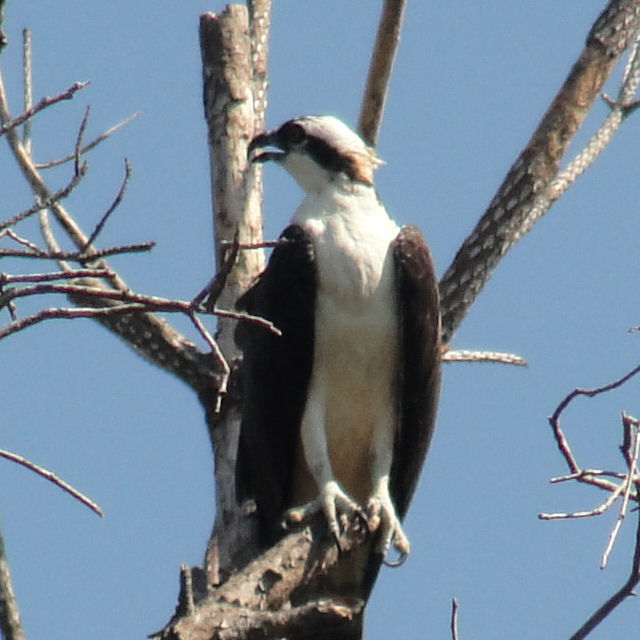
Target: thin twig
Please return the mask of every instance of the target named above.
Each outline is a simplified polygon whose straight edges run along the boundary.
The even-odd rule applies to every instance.
[[[67,197],[79,183],[86,173],[86,168],[78,174],[74,173],[69,183],[59,190],[53,193],[43,201],[37,202],[30,208],[15,215],[4,221],[0,222],[0,230],[14,225],[24,219],[40,211],[48,208],[53,204]]]
[[[25,238],[24,238],[8,227],[7,229],[0,231],[0,238],[5,237],[5,236],[9,237],[17,243],[28,248],[29,251],[37,253],[39,255],[41,255],[42,251],[36,244]]]
[[[221,409],[222,400],[228,389],[228,385],[231,369],[226,359],[222,353],[216,340],[211,335],[195,312],[189,314],[189,317],[200,334],[207,343],[217,362],[222,370],[222,374],[217,387],[216,402],[214,409],[215,413],[219,413]]]
[[[35,313],[13,321],[0,329],[0,339],[4,338],[41,322],[52,319],[64,319],[95,318],[100,316],[111,315],[122,313],[130,313],[133,311],[145,311],[144,305],[139,303],[131,303],[105,307],[95,308],[89,307],[85,308],[81,307],[69,308],[48,308]]]
[[[578,472],[550,478],[549,483],[557,483],[580,479],[586,476],[606,476],[618,479],[625,479],[626,474],[610,470],[588,469],[583,469]],[[615,487],[611,487],[612,490]]]
[[[448,350],[442,354],[441,358],[443,362],[492,362],[520,366],[527,366],[528,364],[526,360],[520,356],[511,353],[507,353],[490,351],[456,350]]]
[[[194,297],[193,301],[194,307],[203,304],[208,310],[212,310],[217,302],[224,288],[229,275],[236,262],[239,249],[238,232],[236,232],[233,242],[224,247],[225,252],[220,269],[211,279],[203,289]]]
[[[82,170],[86,171],[86,162],[82,166],[80,163],[81,156],[82,140],[88,124],[88,120],[90,112],[90,106],[87,106],[77,134],[74,149],[74,172],[77,176]]]
[[[251,250],[255,249],[257,250],[267,248],[275,248],[284,245],[289,241],[285,238],[281,238],[281,239],[273,241],[266,241],[254,243],[237,243],[233,241],[222,240],[220,244],[224,247],[228,247],[237,245],[239,250]]]
[[[24,109],[27,113],[33,106],[32,83],[31,48],[31,37],[30,30],[26,28],[23,31],[23,71],[24,93]],[[24,122],[23,129],[23,143],[28,153],[31,153],[31,119],[29,118]]]
[[[636,586],[640,581],[640,510],[636,510],[637,518],[635,542],[635,547],[630,574],[627,580],[622,587],[600,606],[580,628],[571,636],[569,640],[583,640],[597,626],[622,602],[629,596],[633,594]],[[636,493],[640,493],[640,480],[634,480]]]
[[[131,175],[131,168],[127,158],[124,159],[125,169],[125,174],[118,192],[114,200],[111,205],[99,221],[87,240],[85,245],[82,251],[87,251],[102,230],[109,217],[121,203],[126,191]]]
[[[50,106],[64,100],[72,99],[75,93],[90,84],[90,80],[85,82],[77,82],[72,85],[66,90],[55,96],[51,97],[44,97],[40,99],[36,105],[16,117],[5,122],[0,128],[0,136],[5,134],[9,131],[20,125],[32,117],[37,113]]]
[[[610,391],[619,387],[640,372],[640,364],[629,372],[618,379],[602,386],[590,389],[580,388],[576,388],[563,399],[557,407],[553,414],[548,420],[552,422],[557,422],[561,414],[574,398],[581,395],[592,397]]]
[[[33,283],[53,281],[63,279],[88,278],[109,278],[114,273],[108,269],[76,269],[68,272],[55,272],[24,274],[0,274],[0,284],[4,285],[22,282],[29,282]]]
[[[451,632],[452,640],[459,640],[458,629],[458,617],[459,603],[455,596],[452,600],[451,627]]]
[[[121,128],[129,123],[136,118],[141,115],[142,112],[137,112],[111,127],[92,140],[80,149],[80,153],[84,155]],[[35,168],[39,170],[46,169],[60,165],[75,159],[75,153],[73,153],[58,159],[47,162],[34,164]]]
[[[638,457],[640,449],[640,439],[636,423],[635,430],[630,420],[623,413],[623,429],[634,432],[630,435],[629,442],[624,453],[627,460],[628,468],[628,475],[623,483],[624,489],[623,497],[621,504],[617,520],[610,534],[609,539],[602,556],[601,565],[602,570],[606,567],[610,553],[613,548],[624,519],[626,515],[634,477],[637,477],[636,472]]]
[[[270,321],[264,318],[243,312],[239,312],[220,309],[216,307],[213,311],[214,314],[220,317],[229,318],[237,320],[247,320],[263,326],[276,335],[282,336],[282,331],[278,328]]]
[[[95,249],[90,253],[86,253],[82,251],[45,251],[40,249],[36,251],[0,249],[0,257],[13,257],[75,261],[80,262],[92,261],[101,258],[120,254],[142,252],[151,250],[157,244],[153,241],[146,241],[148,242],[135,243],[110,247],[103,249]]]
[[[613,490],[602,504],[592,510],[567,513],[542,513],[538,514],[538,518],[542,520],[569,519],[590,517],[603,514],[610,507],[625,489],[626,483],[622,482]]]
[[[102,509],[92,500],[66,482],[61,479],[54,473],[17,454],[1,449],[0,450],[0,457],[10,460],[25,467],[36,473],[57,486],[88,507],[98,515],[102,517],[103,513]]]

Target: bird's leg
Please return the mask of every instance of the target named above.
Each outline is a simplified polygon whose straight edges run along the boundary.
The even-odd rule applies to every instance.
[[[389,477],[392,463],[393,447],[393,441],[395,434],[393,415],[381,416],[374,433],[371,472],[373,488],[367,507],[370,530],[379,532],[378,539],[375,551],[381,554],[385,558],[392,544],[401,556],[397,562],[385,561],[386,564],[394,565],[401,564],[410,552],[410,546],[409,541],[402,528],[389,492]]]
[[[389,493],[389,479],[386,475],[379,478],[369,499],[367,510],[370,530],[378,530],[379,533],[375,551],[385,558],[392,545],[398,552],[400,556],[398,561],[384,561],[387,565],[394,566],[401,564],[410,552],[410,543],[402,527]]]
[[[295,526],[306,522],[321,511],[325,516],[332,535],[337,543],[341,526],[344,528],[348,519],[358,514],[363,520],[367,520],[359,506],[340,486],[334,476],[328,450],[325,422],[324,404],[321,392],[312,386],[301,424],[300,434],[305,460],[319,490],[319,495],[308,503],[288,510],[284,516],[284,526]]]

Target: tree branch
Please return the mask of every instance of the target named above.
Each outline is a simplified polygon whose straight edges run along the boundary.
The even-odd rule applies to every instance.
[[[5,640],[24,640],[25,636],[23,631],[18,607],[14,592],[9,568],[6,556],[4,540],[0,530],[0,631]]]
[[[208,126],[217,272],[225,271],[224,286],[215,292],[219,305],[232,310],[237,299],[264,268],[263,251],[239,252],[232,268],[226,262],[228,243],[255,244],[262,242],[261,193],[261,167],[249,168],[247,156],[248,145],[262,121],[265,102],[267,41],[269,25],[268,14],[270,3],[265,0],[255,0],[250,5],[251,16],[244,6],[230,4],[218,15],[207,13],[200,16],[200,38],[203,68],[204,108]],[[230,393],[218,414],[205,405],[208,426],[215,458],[216,498],[216,520],[206,553],[205,564],[209,582],[214,584],[230,569],[246,563],[256,552],[255,530],[251,513],[236,505],[234,473],[239,429],[239,409],[236,394]],[[240,356],[233,337],[235,319],[230,317],[219,322],[217,338],[222,354],[233,370]]]
[[[103,513],[102,509],[93,501],[85,495],[63,480],[51,471],[46,469],[19,455],[2,449],[0,449],[0,456],[21,465],[30,470],[36,473],[54,484],[92,510],[98,515],[102,517]]]
[[[383,7],[371,60],[357,128],[360,135],[370,146],[376,146],[391,76],[392,69],[400,39],[400,34],[405,6],[405,0],[385,0]]]
[[[511,168],[488,208],[462,246],[440,282],[443,342],[448,343],[462,319],[500,260],[533,224],[531,213],[536,205],[546,211],[553,200],[548,190],[557,172],[558,164],[620,55],[630,44],[640,24],[640,2],[636,0],[612,0],[596,21],[589,33],[585,47],[527,145]]]
[[[367,540],[369,533],[357,517],[343,531],[339,539],[340,553],[334,540],[328,535],[324,517],[320,514],[308,527],[288,535],[216,589],[192,611],[186,608],[186,616],[173,618],[164,630],[156,634],[164,640],[173,639],[189,640],[222,638],[226,640],[258,637],[278,638],[300,630],[312,620],[314,625],[325,624],[328,629],[356,614],[362,607],[360,600],[351,603],[313,602],[303,607],[276,613],[290,598],[294,591],[331,567],[343,556],[355,550]],[[262,635],[255,635],[268,622],[267,632]],[[184,593],[179,600],[184,601]]]

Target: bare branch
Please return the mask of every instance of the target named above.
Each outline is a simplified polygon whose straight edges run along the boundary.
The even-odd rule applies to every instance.
[[[125,174],[117,195],[111,205],[99,221],[87,240],[85,245],[82,251],[87,251],[102,230],[109,217],[120,204],[125,195],[127,186],[131,176],[131,168],[127,158],[124,159],[125,169]]]
[[[568,640],[583,640],[597,626],[622,602],[629,596],[634,594],[634,590],[636,586],[640,581],[640,510],[636,510],[637,518],[634,554],[630,574],[627,580],[621,588],[615,593],[600,607],[592,615]],[[635,488],[636,494],[640,495],[640,481],[635,479]]]
[[[82,493],[60,478],[51,471],[46,469],[19,455],[2,449],[0,449],[0,457],[13,461],[36,473],[57,486],[83,504],[88,507],[98,515],[102,517],[103,513],[102,509],[94,502]]]
[[[228,640],[239,638],[265,637],[252,634],[251,629],[257,629],[266,622],[261,612],[279,609],[289,600],[292,592],[335,564],[342,555],[352,552],[367,540],[369,532],[357,518],[347,526],[340,536],[340,554],[334,540],[326,533],[326,524],[323,517],[316,517],[309,527],[290,534],[238,572],[217,588],[212,590],[206,600],[199,603],[195,611],[182,617],[172,619],[165,629],[156,635],[161,638],[224,638]],[[357,600],[341,603],[344,608],[341,614],[334,609],[339,605],[329,600],[323,603],[313,602],[304,606],[322,613],[325,606],[327,629],[350,619],[361,610],[363,603]],[[300,616],[305,609],[293,609],[291,617],[285,611],[277,612],[287,616],[279,620],[277,629],[268,631],[266,637],[279,637],[290,635],[304,624],[310,624],[305,615]],[[226,603],[234,603],[235,612],[227,608]],[[313,629],[319,622],[314,616]],[[225,620],[226,624],[221,627],[220,620]]]
[[[382,118],[393,65],[400,38],[400,34],[405,5],[405,0],[385,0],[383,7],[375,43],[369,68],[365,91],[363,97],[357,129],[363,139],[371,146],[376,146]]]
[[[144,305],[137,303],[129,303],[107,307],[95,308],[90,307],[86,308],[79,307],[69,308],[48,308],[35,313],[13,321],[0,329],[0,339],[4,338],[46,320],[59,319],[97,318],[106,315],[111,315],[127,313],[144,310]]]
[[[602,504],[595,508],[588,511],[583,511],[568,513],[540,513],[537,518],[544,520],[567,519],[582,518],[600,515],[610,508],[615,501],[625,489],[626,482],[622,482],[614,489]],[[576,477],[575,479],[580,479]]]
[[[222,246],[225,252],[220,269],[212,278],[202,291],[197,294],[193,300],[194,305],[204,304],[205,308],[209,310],[213,309],[224,288],[227,279],[236,261],[239,249],[238,233],[236,232],[233,242],[229,244],[225,242]]]
[[[72,85],[66,90],[52,97],[43,97],[34,106],[13,119],[9,118],[2,118],[3,123],[0,127],[0,136],[5,134],[14,129],[31,118],[37,113],[50,106],[59,102],[72,99],[76,92],[86,87],[91,82],[87,81],[85,82],[77,82]]]
[[[634,478],[638,479],[637,467],[638,457],[640,449],[640,440],[637,421],[623,413],[622,417],[625,436],[626,446],[623,445],[623,453],[628,465],[629,470],[627,476],[622,484],[624,489],[623,496],[617,520],[611,533],[606,547],[603,553],[601,563],[601,568],[605,568],[607,564],[609,555],[614,545],[626,514]]]
[[[141,112],[137,112],[108,129],[88,143],[80,148],[80,153],[83,155],[94,148],[113,134],[136,118],[141,115]],[[44,163],[34,163],[35,168],[39,170],[46,169],[63,164],[75,159],[75,152],[62,158]]]
[[[54,260],[63,260],[81,262],[89,262],[94,261],[100,258],[127,253],[134,253],[148,251],[154,247],[156,243],[152,241],[135,243],[110,247],[103,249],[92,249],[90,253],[82,251],[46,251],[38,248],[31,250],[20,250],[0,249],[0,257],[11,257],[30,258]],[[116,273],[107,266],[103,267],[98,267],[106,270],[112,275]]]
[[[24,108],[25,112],[29,111],[33,106],[32,83],[31,46],[31,35],[29,29],[25,28],[23,31],[23,72],[24,94]],[[23,130],[23,143],[27,152],[31,153],[31,117],[24,121]]]
[[[81,169],[86,171],[87,163],[80,164],[82,140],[87,127],[90,110],[90,106],[87,106],[77,134],[74,149],[74,172],[77,176],[81,171]]]
[[[15,215],[4,221],[0,222],[0,231],[5,228],[12,226],[35,213],[47,209],[55,203],[67,197],[80,182],[86,172],[86,166],[78,173],[74,173],[69,183],[57,191],[53,193],[43,201],[38,202],[28,209]]]
[[[573,399],[581,395],[592,397],[617,388],[629,380],[640,371],[638,366],[620,378],[608,384],[592,389],[576,389],[565,397],[549,419],[557,444],[571,471],[569,476],[553,479],[557,481],[571,479],[592,484],[609,490],[610,494],[600,506],[588,512],[577,512],[570,514],[540,514],[539,518],[548,519],[585,517],[598,515],[611,506],[618,497],[623,496],[617,520],[610,534],[601,559],[601,568],[605,567],[618,534],[628,510],[628,504],[630,500],[640,501],[640,474],[638,470],[638,457],[640,453],[640,421],[623,413],[623,443],[621,448],[628,470],[623,474],[598,470],[581,470],[570,449],[569,444],[559,425],[560,416]],[[620,604],[627,596],[632,595],[635,587],[640,581],[640,509],[636,509],[638,517],[634,555],[630,574],[624,585],[619,589],[572,635],[570,640],[582,640]],[[601,478],[604,474],[622,480],[618,483],[611,483]]]
[[[222,400],[226,394],[228,389],[228,385],[231,369],[227,361],[222,353],[218,344],[213,338],[195,312],[189,314],[190,319],[211,350],[221,371],[220,381],[217,390],[217,395],[214,409],[215,413],[220,413]]]
[[[596,21],[590,32],[584,49],[527,145],[509,171],[498,191],[474,229],[464,242],[440,282],[441,302],[443,318],[443,342],[448,343],[462,319],[500,260],[531,226],[536,218],[531,216],[532,208],[551,203],[547,189],[556,175],[559,162],[619,57],[632,41],[640,23],[640,7],[638,2],[625,0],[612,0]]]
[[[523,358],[515,354],[501,352],[487,351],[461,350],[448,350],[443,353],[441,358],[443,362],[492,362],[520,366],[527,366],[527,361]]]
[[[452,640],[459,640],[458,629],[458,617],[459,603],[457,598],[453,598],[452,601],[451,628],[451,634]]]
[[[590,389],[580,388],[576,388],[563,399],[549,419],[550,422],[558,422],[560,415],[573,400],[578,396],[583,395],[591,398],[603,393],[613,390],[621,386],[640,372],[640,365],[639,365],[620,378],[612,382],[599,387]]]
[[[21,282],[46,282],[64,279],[87,278],[108,278],[114,273],[110,270],[106,269],[76,269],[66,272],[35,273],[31,274],[8,274],[0,273],[0,293],[2,287],[7,284],[11,284]]]
[[[0,530],[0,631],[4,640],[24,640],[25,636],[22,626],[18,607],[14,592],[4,544],[4,540]],[[2,0],[0,0],[0,20],[1,22]]]

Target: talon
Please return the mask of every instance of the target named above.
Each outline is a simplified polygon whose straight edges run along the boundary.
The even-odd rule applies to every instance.
[[[359,506],[343,491],[335,481],[329,481],[322,488],[321,492],[315,499],[299,507],[289,509],[284,516],[285,527],[290,526],[304,524],[314,517],[318,512],[322,512],[326,518],[329,530],[337,545],[339,552],[341,552],[339,541],[340,530],[346,527],[353,514],[357,515],[366,521]]]
[[[369,526],[371,531],[379,531],[378,541],[376,545],[376,551],[382,555],[382,561],[386,566],[397,567],[404,563],[410,551],[410,543],[403,530],[387,491],[383,489],[372,496],[368,502]],[[398,560],[387,560],[387,555],[392,545],[399,554]]]
[[[386,555],[384,556],[382,561],[384,565],[389,567],[394,568],[401,566],[406,560],[409,554],[407,553],[400,552],[398,559],[394,561],[386,559]]]

